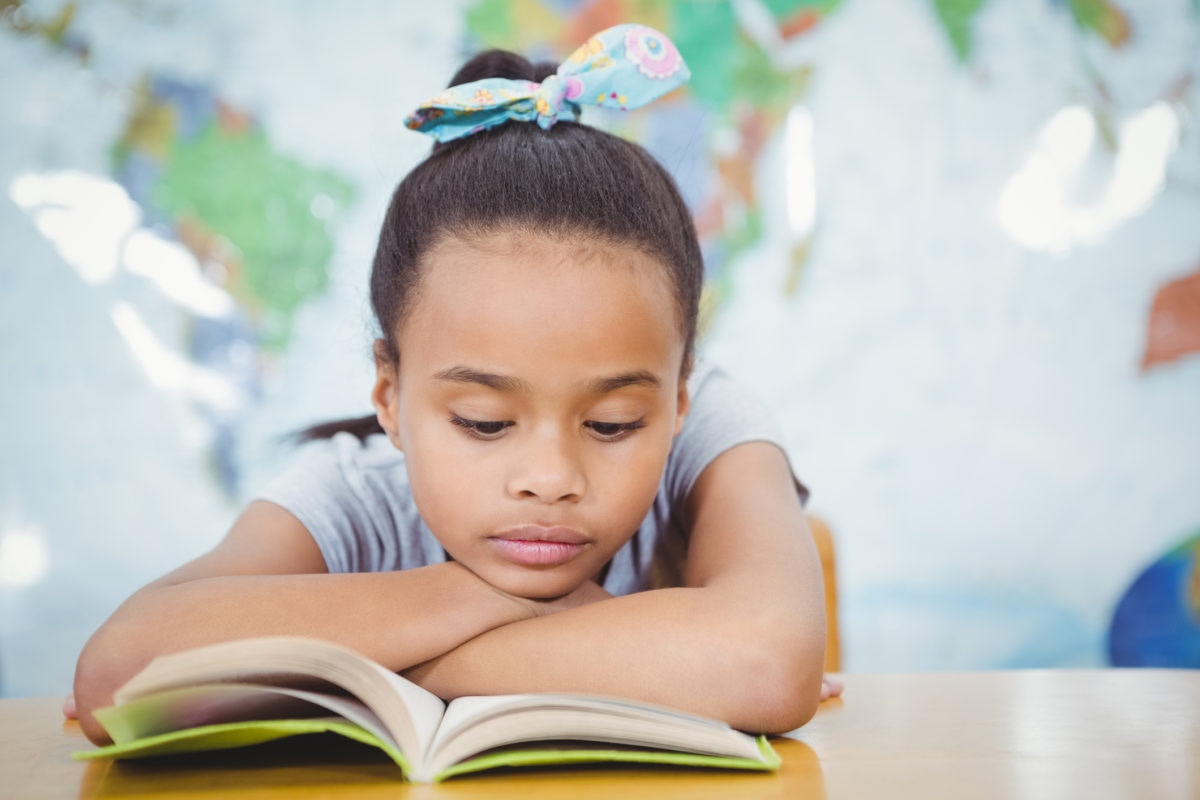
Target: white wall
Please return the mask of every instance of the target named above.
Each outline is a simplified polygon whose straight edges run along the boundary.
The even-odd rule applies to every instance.
[[[1115,599],[1140,565],[1200,525],[1200,355],[1139,374],[1148,308],[1157,286],[1200,262],[1200,158],[1195,87],[1184,97],[1181,137],[1161,193],[1099,240],[1067,235],[1051,214],[1001,224],[996,210],[1010,179],[1029,164],[1044,126],[1067,105],[1091,102],[1077,38],[1061,14],[1041,0],[990,4],[978,22],[976,55],[968,66],[957,66],[925,2],[848,0],[823,28],[781,57],[818,65],[806,106],[812,117],[817,223],[813,253],[794,296],[782,292],[790,241],[782,176],[790,157],[781,138],[759,168],[769,235],[733,266],[735,290],[704,344],[705,352],[764,393],[783,420],[795,464],[838,537],[846,664],[856,671],[1101,664],[1104,628]],[[68,687],[75,655],[87,634],[135,587],[212,544],[234,516],[241,499],[222,496],[210,474],[205,430],[186,394],[155,387],[118,332],[111,313],[121,303],[135,309],[166,347],[184,348],[184,317],[170,300],[119,264],[110,279],[90,284],[8,195],[18,176],[72,170],[104,179],[139,76],[156,70],[202,82],[259,117],[276,150],[348,177],[360,199],[338,229],[329,291],[301,311],[290,347],[272,367],[242,427],[238,450],[247,495],[287,457],[274,437],[307,422],[366,409],[370,335],[364,284],[373,242],[392,184],[428,147],[400,121],[459,62],[463,12],[456,4],[426,7],[418,29],[407,4],[297,6],[229,1],[209,4],[82,4],[76,29],[91,42],[91,64],[0,29],[0,160],[0,375],[0,537],[8,537],[0,579],[0,691],[11,695],[60,693]],[[1184,65],[1196,66],[1196,25],[1181,3],[1138,14],[1144,36],[1119,55],[1088,43],[1083,51],[1112,83],[1117,123],[1151,106]],[[1114,174],[1113,157],[1096,146],[1069,189],[1069,208],[1096,208]],[[1060,248],[1050,253],[1027,242],[1058,235]],[[39,546],[46,570],[35,578]]]
[[[959,69],[920,4],[861,0],[847,3],[814,46],[820,66],[809,107],[813,118],[818,218],[814,252],[795,297],[780,295],[788,244],[784,209],[776,213],[775,235],[739,266],[736,298],[711,337],[708,351],[771,399],[788,429],[794,463],[815,492],[811,509],[827,517],[839,539],[846,665],[857,671],[1102,664],[1110,611],[1139,568],[1200,526],[1200,355],[1139,373],[1150,305],[1159,285],[1200,267],[1200,161],[1195,88],[1174,109],[1188,125],[1167,165],[1166,183],[1145,208],[1093,241],[1076,241],[1053,253],[1021,242],[1065,235],[1075,209],[1104,209],[1104,190],[1116,179],[1115,159],[1096,142],[1067,192],[1061,221],[1044,212],[1003,225],[997,209],[1009,180],[1030,162],[1046,124],[1066,106],[1088,101],[1089,82],[1070,26],[1044,2],[992,3],[980,21],[978,50],[972,66]],[[1113,88],[1117,123],[1151,107],[1197,58],[1196,27],[1177,4],[1160,3],[1157,14],[1134,16],[1144,36],[1118,56],[1091,48]],[[788,154],[781,147],[759,178],[777,181]],[[1046,198],[1044,192],[1020,199],[1021,209]]]

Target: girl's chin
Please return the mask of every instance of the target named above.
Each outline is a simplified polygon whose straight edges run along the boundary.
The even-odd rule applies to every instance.
[[[552,600],[569,594],[587,581],[588,577],[575,574],[562,574],[566,571],[556,570],[536,571],[525,569],[514,575],[512,569],[506,569],[497,574],[489,575],[485,573],[481,576],[497,589],[514,596],[536,601]]]

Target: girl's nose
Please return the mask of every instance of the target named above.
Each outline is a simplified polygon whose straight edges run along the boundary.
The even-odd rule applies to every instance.
[[[520,460],[513,465],[507,489],[509,494],[518,499],[533,499],[545,503],[576,502],[584,496],[587,486],[586,477],[577,457],[569,443],[560,435],[537,436],[529,446],[513,456]]]

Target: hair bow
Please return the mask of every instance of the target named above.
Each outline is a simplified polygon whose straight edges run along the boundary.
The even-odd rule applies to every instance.
[[[691,74],[674,44],[663,34],[646,26],[625,23],[599,32],[573,53],[554,73],[542,82],[490,78],[454,86],[422,104],[404,120],[408,128],[426,133],[442,143],[514,120],[535,121],[545,130],[560,120],[577,121],[583,104],[626,110],[644,105],[688,81]]]

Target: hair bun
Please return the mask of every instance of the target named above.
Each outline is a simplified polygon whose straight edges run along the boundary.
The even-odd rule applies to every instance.
[[[479,53],[466,62],[451,79],[448,86],[454,86],[490,78],[499,78],[513,80],[540,81],[557,69],[557,65],[550,65],[549,72],[542,72],[547,63],[534,64],[522,56],[505,50],[494,49]]]
[[[550,61],[541,61],[532,64],[534,80],[540,83],[550,76],[557,72],[559,65]]]

